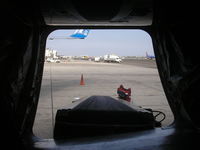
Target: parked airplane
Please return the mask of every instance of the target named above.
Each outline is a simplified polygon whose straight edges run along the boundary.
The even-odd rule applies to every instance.
[[[146,53],[146,58],[149,59],[155,59],[155,56],[152,55],[148,55],[147,51]]]
[[[71,36],[67,37],[50,37],[49,40],[60,39],[84,39],[88,36],[89,32],[89,30],[87,29],[79,29],[75,30],[75,31]]]

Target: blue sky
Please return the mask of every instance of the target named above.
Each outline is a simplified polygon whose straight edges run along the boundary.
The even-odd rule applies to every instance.
[[[57,50],[59,55],[74,56],[80,56],[84,55],[93,56],[102,56],[106,54],[115,54],[121,56],[143,56],[147,55],[144,53],[148,52],[149,55],[154,55],[151,37],[150,38],[149,34],[144,31],[140,30],[123,29],[91,29],[87,38],[83,39],[60,39],[48,40],[49,37],[69,37],[76,30],[57,30],[53,32],[48,36],[47,41],[46,48]]]

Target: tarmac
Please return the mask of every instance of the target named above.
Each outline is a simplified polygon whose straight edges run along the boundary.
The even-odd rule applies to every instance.
[[[158,110],[164,112],[166,115],[166,119],[162,123],[163,127],[170,125],[174,121],[173,115],[169,106],[161,84],[157,69],[155,60],[146,60],[128,59],[130,60],[125,60],[121,63],[110,63],[87,61],[70,61],[63,63],[45,63],[42,84],[38,106],[35,120],[33,129],[33,133],[37,136],[41,138],[48,139],[53,138],[53,131],[55,120],[56,110],[64,108],[72,108],[87,97],[95,95],[99,95],[110,96],[117,99],[118,97],[117,92],[117,88],[122,84],[126,88],[131,88],[132,93],[131,96],[131,101],[128,105],[135,105],[140,106],[144,108],[150,108],[154,110]],[[83,80],[85,85],[80,85],[81,75],[83,75]]]

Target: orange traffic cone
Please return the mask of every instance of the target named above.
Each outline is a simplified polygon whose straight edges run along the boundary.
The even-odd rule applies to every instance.
[[[83,77],[83,73],[81,76],[80,86],[81,85],[85,85]]]

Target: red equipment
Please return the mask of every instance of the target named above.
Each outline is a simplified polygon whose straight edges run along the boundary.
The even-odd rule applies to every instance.
[[[130,95],[131,97],[131,88],[126,89],[122,86],[124,85],[120,85],[120,86],[117,90],[117,91],[119,98],[127,101],[130,102],[131,100]]]

